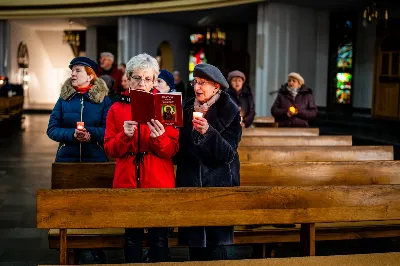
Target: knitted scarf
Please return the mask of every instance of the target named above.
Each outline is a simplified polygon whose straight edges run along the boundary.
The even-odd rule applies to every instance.
[[[221,91],[218,91],[215,95],[211,97],[208,101],[202,104],[197,100],[197,97],[195,100],[194,106],[194,110],[197,112],[202,112],[204,117],[207,112],[212,105],[220,98],[220,95]]]

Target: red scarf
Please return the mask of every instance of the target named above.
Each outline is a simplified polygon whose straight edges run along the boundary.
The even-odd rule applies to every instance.
[[[87,92],[92,88],[93,84],[90,84],[89,86],[81,88],[75,88],[76,91],[81,94],[85,94]]]

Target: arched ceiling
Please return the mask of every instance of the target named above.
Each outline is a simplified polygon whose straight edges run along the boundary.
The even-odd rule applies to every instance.
[[[183,11],[189,11],[229,6],[266,1],[264,0],[2,0],[0,3],[0,19],[16,19],[39,18],[66,18],[89,17],[116,16],[159,13]]]

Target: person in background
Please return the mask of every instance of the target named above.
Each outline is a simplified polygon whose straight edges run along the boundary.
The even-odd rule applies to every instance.
[[[120,65],[119,63],[118,69],[123,73],[125,73],[126,69],[126,64],[125,63],[121,63]]]
[[[288,75],[288,82],[279,89],[277,97],[271,109],[272,116],[273,116],[280,127],[309,127],[308,120],[315,118],[317,114],[317,107],[315,104],[311,89],[305,86],[303,77],[297,73],[293,72]]]
[[[175,188],[174,170],[172,158],[179,149],[179,130],[171,126],[164,126],[157,120],[151,120],[145,125],[138,125],[137,121],[132,121],[131,105],[129,96],[130,90],[143,90],[148,92],[152,91],[159,73],[159,66],[156,59],[146,54],[139,54],[131,59],[127,64],[126,73],[131,87],[121,93],[121,100],[111,107],[107,117],[104,145],[106,154],[111,157],[116,158],[116,163],[113,183],[113,187],[130,189],[145,188]],[[160,262],[169,260],[168,251],[168,228],[148,228],[150,262]],[[142,262],[142,243],[144,235],[144,229],[126,228],[124,236],[125,241],[124,250],[126,263]]]
[[[103,52],[100,56],[100,66],[98,70],[98,72],[99,76],[103,75],[107,75],[111,76],[114,80],[115,81],[114,86],[114,90],[117,94],[121,92],[120,83],[121,85],[121,79],[123,75],[123,71],[122,73],[117,67],[113,65],[114,61],[114,55],[111,53],[107,52]]]
[[[157,82],[155,86],[155,87],[159,92],[164,93],[174,92],[176,91],[175,88],[174,78],[173,74],[166,70],[161,70],[158,76]]]
[[[118,101],[119,97],[119,94],[115,93],[114,88],[115,81],[114,80],[111,76],[107,75],[102,75],[98,78],[103,79],[106,84],[108,89],[109,89],[108,96],[110,99],[112,104],[117,101]]]
[[[181,78],[181,75],[179,71],[174,71],[173,74],[174,82],[175,86],[175,90],[182,93],[182,97],[184,97],[186,94],[186,88],[184,83]]]
[[[174,159],[177,165],[176,180],[177,187],[231,187],[240,185],[239,160],[237,149],[241,138],[242,130],[240,123],[240,115],[238,107],[224,90],[228,88],[229,84],[219,69],[209,64],[197,64],[194,70],[194,79],[192,83],[196,97],[186,102],[183,112],[183,126],[180,130],[179,142],[180,150]],[[179,228],[179,242],[183,245],[189,245],[190,260],[222,260],[227,259],[227,251],[225,245],[233,244],[233,226],[226,227],[201,227]],[[194,117],[192,112],[201,112],[203,117]]]
[[[123,91],[125,91],[129,89],[129,81],[127,76],[126,73],[122,76],[121,83],[122,92]]]
[[[241,123],[242,127],[246,127],[247,128],[251,126],[253,122],[255,115],[255,105],[253,95],[249,87],[245,85],[246,78],[243,72],[236,70],[229,73],[227,79],[230,86],[226,92],[229,94],[232,99],[239,107],[242,120]]]
[[[111,105],[111,101],[107,96],[108,92],[108,88],[103,80],[98,78],[95,72],[98,68],[97,63],[86,57],[77,57],[70,62],[71,78],[67,79],[61,89],[60,96],[50,116],[47,132],[49,138],[59,143],[56,155],[55,162],[61,162],[65,163],[74,162],[107,162],[108,159],[103,149],[103,144],[106,121],[107,114]],[[83,249],[79,251],[78,258],[78,264],[84,264],[105,263],[105,254],[100,250]],[[84,126],[80,129],[77,125],[77,122],[84,122]]]

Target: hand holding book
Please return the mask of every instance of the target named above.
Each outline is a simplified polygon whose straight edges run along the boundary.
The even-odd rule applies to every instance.
[[[164,134],[165,130],[164,126],[157,120],[151,119],[151,122],[147,122],[148,127],[149,125],[150,133],[151,133],[150,136],[152,138],[156,138]]]

